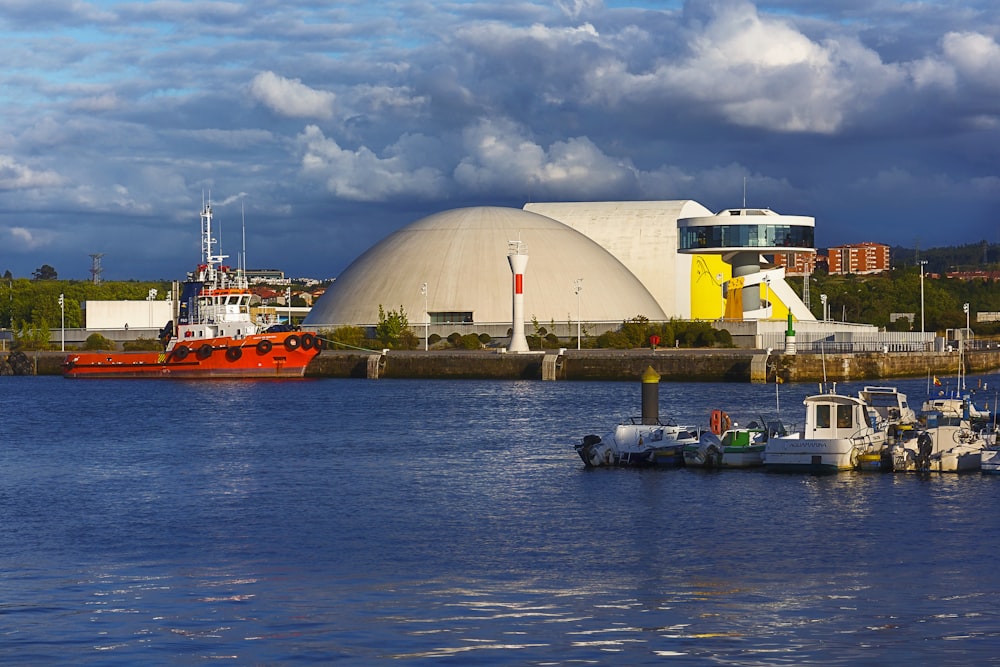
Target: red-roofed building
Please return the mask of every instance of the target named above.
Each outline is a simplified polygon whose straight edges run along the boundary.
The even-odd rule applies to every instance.
[[[866,242],[858,244],[851,244],[828,248],[828,269],[830,275],[863,274],[871,274],[890,270],[889,246],[870,242]]]

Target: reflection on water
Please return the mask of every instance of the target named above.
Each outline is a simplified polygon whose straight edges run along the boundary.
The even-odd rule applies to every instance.
[[[327,381],[246,383],[66,382],[56,378],[0,378],[0,396],[8,407],[0,461],[0,566],[5,570],[0,660],[30,664],[285,664],[436,664],[520,664],[961,665],[994,663],[1000,642],[995,601],[1000,579],[994,560],[1000,539],[987,525],[1000,479],[977,475],[772,475],[759,471],[584,469],[572,447],[584,433],[600,433],[639,408],[639,383]],[[694,384],[661,386],[661,415],[704,426],[715,407],[745,421],[774,411],[774,386]],[[794,422],[811,387],[783,385],[781,415]],[[65,410],[42,417],[30,399],[43,392]],[[903,385],[913,404],[922,399],[922,381]]]

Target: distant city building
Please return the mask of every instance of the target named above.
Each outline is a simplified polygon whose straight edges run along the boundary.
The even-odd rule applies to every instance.
[[[851,244],[828,248],[828,270],[830,275],[863,274],[873,274],[889,270],[889,246],[870,242],[866,242],[858,244]]]
[[[789,253],[776,253],[773,258],[773,264],[777,267],[784,267],[786,276],[802,276],[815,273],[817,264],[826,260],[825,256],[820,256],[813,252],[808,253],[802,252],[793,252]]]
[[[246,269],[245,272],[248,282],[256,284],[262,283],[279,284],[285,284],[288,282],[283,271],[275,269]]]
[[[986,282],[1000,282],[1000,271],[973,270],[975,271],[956,271],[948,272],[944,275],[948,278],[960,280],[980,280]]]

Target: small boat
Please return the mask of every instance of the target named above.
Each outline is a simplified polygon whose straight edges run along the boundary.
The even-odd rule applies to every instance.
[[[831,393],[824,393],[806,397],[803,402],[805,406],[805,426],[802,432],[796,435],[770,438],[765,445],[764,466],[770,471],[832,472],[857,469],[862,455],[880,453],[887,443],[887,427],[873,423],[868,404],[862,398]]]
[[[719,468],[749,468],[762,466],[764,462],[764,453],[768,439],[772,437],[785,437],[789,435],[785,425],[779,420],[767,420],[762,418],[758,421],[752,421],[744,428],[732,422],[730,416],[723,411],[717,410],[712,413],[710,421],[710,431],[703,433],[698,443],[685,446],[683,451],[685,467]]]
[[[604,436],[588,435],[574,447],[587,467],[616,466],[676,466],[684,464],[683,450],[686,445],[698,442],[700,434],[696,427],[678,425],[670,419],[665,424],[657,420],[653,423],[645,423],[642,418],[631,417],[629,421],[618,424],[612,432]]]
[[[994,431],[982,434],[987,443],[980,453],[980,468],[982,473],[987,474],[1000,474],[1000,436],[996,429]]]
[[[683,465],[683,449],[685,445],[699,442],[700,430],[696,427],[679,425],[673,420],[661,421],[659,417],[658,392],[659,374],[650,367],[642,375],[641,417],[632,417],[617,425],[613,431],[605,436],[587,435],[574,448],[587,468],[619,466],[667,466],[671,467]]]
[[[967,419],[934,412],[921,415],[925,425],[911,436],[891,447],[893,467],[896,471],[941,472],[964,472],[982,469],[984,453],[989,443],[982,433],[975,431]]]
[[[220,378],[294,378],[303,376],[307,365],[325,346],[325,340],[311,333],[298,331],[290,326],[250,317],[251,292],[244,272],[221,264],[227,256],[215,254],[211,227],[212,209],[209,201],[202,208],[202,261],[183,284],[183,291],[174,303],[174,316],[160,332],[162,351],[88,352],[72,352],[63,361],[63,375],[67,378],[164,378],[187,379]]]

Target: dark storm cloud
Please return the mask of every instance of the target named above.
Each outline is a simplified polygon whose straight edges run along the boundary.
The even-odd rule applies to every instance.
[[[455,206],[550,200],[693,198],[714,210],[741,203],[745,179],[748,203],[816,217],[821,245],[865,240],[928,246],[1000,239],[991,213],[1000,203],[1000,183],[995,172],[1000,144],[1000,22],[991,2],[758,2],[712,0],[666,3],[581,0],[503,3],[471,2],[91,2],[4,2],[0,14],[4,128],[0,129],[0,268],[24,276],[46,262],[66,277],[86,278],[90,253],[103,252],[107,278],[179,278],[197,258],[197,212],[209,192],[233,253],[245,211],[249,261],[301,275],[332,277],[369,246],[410,221]]]

